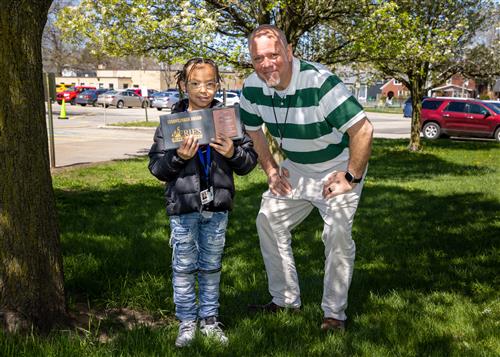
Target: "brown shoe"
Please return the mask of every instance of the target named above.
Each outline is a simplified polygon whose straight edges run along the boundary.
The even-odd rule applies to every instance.
[[[250,312],[254,312],[277,313],[281,311],[285,311],[298,312],[300,311],[300,308],[289,308],[283,307],[278,305],[273,302],[270,302],[266,304],[252,304],[248,305],[248,309]]]
[[[333,318],[324,318],[322,323],[320,327],[322,331],[338,331],[342,332],[345,331],[346,325],[346,321],[344,320],[340,320]]]

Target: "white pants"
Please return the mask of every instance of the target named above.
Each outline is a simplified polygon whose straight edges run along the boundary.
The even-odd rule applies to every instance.
[[[327,176],[335,171],[346,171],[347,162],[321,173],[304,172],[289,161],[285,160],[281,165],[288,169],[290,174],[289,181],[292,187],[292,193],[286,196],[276,196],[267,190],[262,197],[261,207],[256,222],[260,241],[260,245],[268,277],[269,291],[275,304],[282,306],[297,307],[301,305],[299,284],[291,244],[291,231],[307,217],[316,206],[324,221],[322,239],[325,246],[325,267],[323,296],[321,305],[324,312],[324,317],[330,317],[341,320],[346,320],[345,310],[347,306],[348,291],[351,281],[354,266],[355,252],[355,244],[351,236],[353,220],[361,194],[363,183],[357,184],[353,191],[327,200],[323,198],[322,193],[323,186]]]

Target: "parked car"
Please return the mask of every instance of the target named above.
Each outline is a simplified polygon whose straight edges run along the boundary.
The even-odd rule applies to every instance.
[[[56,93],[63,92],[68,89],[68,88],[72,86],[71,85],[62,83],[56,85]]]
[[[142,90],[139,88],[126,88],[128,89],[124,89],[123,91],[132,92],[136,94],[140,95],[142,94]]]
[[[497,106],[496,107],[500,108],[500,100],[484,100],[482,101],[486,103],[486,105],[492,104],[491,105]]]
[[[126,90],[114,90],[105,93],[99,96],[97,103],[106,107],[112,106],[116,106],[117,108],[132,107],[143,107],[147,106],[147,100],[141,96],[137,95],[135,92]]]
[[[450,136],[489,137],[500,141],[500,108],[491,103],[486,103],[481,100],[449,98],[440,98],[439,97],[425,99],[422,106],[421,121],[421,129],[425,138],[432,140],[444,135]]]
[[[238,89],[236,90],[228,90],[228,92],[232,92],[237,94],[240,98],[241,94],[242,91]]]
[[[413,110],[412,103],[412,99],[410,96],[409,98],[405,100],[403,108],[403,117],[407,118],[411,118],[412,116]],[[424,100],[429,97],[425,96],[424,95],[423,100]]]
[[[152,102],[152,107],[156,108],[160,111],[165,108],[172,109],[175,104],[179,101],[180,97],[180,96],[179,92],[175,91],[174,92],[169,90],[170,91],[162,92],[163,94],[155,97]]]
[[[133,107],[147,107],[148,103],[147,99],[131,91],[123,91],[121,92],[117,92],[112,99],[108,105],[115,106],[120,109],[126,107],[130,108]]]
[[[147,91],[148,93],[147,98],[148,106],[151,107],[152,107],[152,102],[156,94],[160,92],[154,89],[148,89]]]
[[[110,90],[108,89],[104,89],[100,89],[90,90],[86,90],[77,95],[77,96],[74,103],[79,104],[82,106],[91,105],[96,107],[97,103],[98,96]]]
[[[240,102],[240,98],[239,98],[238,94],[232,91],[226,91],[226,101],[225,105],[230,106],[236,104]],[[220,100],[218,101],[223,102],[223,92],[217,92],[215,96],[215,99]]]
[[[64,91],[65,92],[60,92],[56,94],[56,100],[58,104],[62,104],[62,100],[64,99],[66,103],[70,103],[73,105],[77,104],[76,103],[76,98],[78,94],[86,90],[92,89],[96,90],[96,87],[92,86],[74,86],[76,87],[71,87]]]
[[[98,96],[97,103],[99,105],[103,106],[107,108],[112,102],[114,98],[118,93],[123,92],[123,90],[111,90],[109,91],[104,93]]]
[[[143,98],[147,101],[147,105],[151,107],[151,105],[153,98],[153,94],[158,93],[158,91],[154,89],[147,89],[147,93],[148,93],[146,98]],[[140,96],[142,96],[142,89],[140,88],[128,88],[123,91],[132,92]]]

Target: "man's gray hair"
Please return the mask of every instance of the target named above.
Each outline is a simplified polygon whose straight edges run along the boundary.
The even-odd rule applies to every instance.
[[[283,31],[274,25],[268,24],[263,24],[254,29],[248,38],[248,47],[251,54],[252,48],[252,41],[257,37],[265,36],[268,37],[273,37],[278,38],[282,45],[285,50],[287,49],[288,43],[285,35]]]

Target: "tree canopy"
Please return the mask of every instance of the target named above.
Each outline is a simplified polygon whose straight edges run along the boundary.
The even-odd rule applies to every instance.
[[[331,56],[331,52],[344,47],[348,40],[343,34],[352,23],[348,20],[357,14],[363,1],[317,0],[284,1],[272,0],[244,1],[224,0],[187,0],[180,2],[169,0],[134,0],[123,2],[112,0],[82,0],[78,6],[68,8],[59,15],[58,24],[68,40],[88,43],[94,50],[116,56],[135,54],[150,54],[163,61],[172,62],[194,56],[208,56],[225,63],[249,67],[248,60],[245,56],[246,50],[246,38],[257,25],[267,23],[274,23],[283,29],[289,41],[298,52],[313,60],[321,60],[314,49],[323,48],[322,35],[327,30],[330,40],[334,42],[330,48],[329,59],[341,59],[340,55]]]
[[[369,11],[360,23],[353,47],[360,56],[358,60],[369,62],[379,71],[404,83],[411,93],[414,111],[413,110],[410,150],[420,150],[420,113],[421,103],[427,89],[438,85],[460,71],[463,59],[477,31],[486,19],[487,9],[494,5],[490,0],[397,0],[395,1],[373,1]]]
[[[73,42],[86,43],[91,50],[115,56],[121,56],[149,54],[165,61],[169,61],[186,56],[186,52],[201,53],[204,48],[204,44],[213,41],[214,24],[212,18],[208,16],[207,11],[197,6],[193,7],[189,1],[138,0],[128,1],[103,0],[97,1],[83,0],[76,6],[68,7],[61,12],[58,19],[58,25],[66,38]]]

